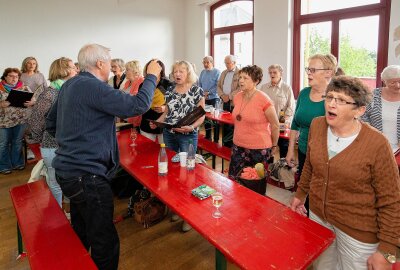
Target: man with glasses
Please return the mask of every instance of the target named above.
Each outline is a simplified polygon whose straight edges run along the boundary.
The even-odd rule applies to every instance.
[[[221,98],[223,103],[223,110],[226,111],[232,112],[233,108],[233,100],[234,96],[238,93],[240,89],[239,84],[239,69],[236,65],[236,57],[233,55],[229,55],[225,57],[224,61],[226,68],[221,74],[220,78],[218,82],[218,94]],[[231,148],[233,144],[232,139],[233,131],[233,127],[229,125],[223,125],[223,132],[225,137],[225,141],[223,137],[223,145]]]
[[[203,58],[204,70],[201,71],[198,82],[200,87],[203,88],[205,97],[205,104],[215,106],[216,102],[219,98],[217,91],[217,86],[220,75],[220,71],[214,67],[214,62],[212,56],[207,56]],[[219,125],[215,122],[212,124],[215,126],[214,131],[214,141],[218,143],[219,135]],[[206,135],[206,139],[211,140],[211,125],[207,122],[205,123]]]

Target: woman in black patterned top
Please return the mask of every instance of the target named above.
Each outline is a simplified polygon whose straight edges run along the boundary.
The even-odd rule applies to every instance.
[[[195,85],[197,78],[192,66],[188,61],[179,61],[172,66],[174,80],[176,85],[167,89],[165,96],[167,106],[165,111],[158,120],[160,122],[164,122],[174,125],[185,116],[199,106],[205,107],[204,93],[203,89]],[[188,150],[189,141],[192,140],[196,152],[197,147],[198,127],[204,122],[204,116],[202,116],[191,125],[169,129],[164,127],[163,135],[166,146],[176,152],[187,152]],[[152,129],[156,127],[154,124],[151,124]]]

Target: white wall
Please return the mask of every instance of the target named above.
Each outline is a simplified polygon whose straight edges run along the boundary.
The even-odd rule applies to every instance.
[[[135,59],[140,60],[143,64],[154,57],[161,59],[166,65],[168,70],[175,59],[183,59],[185,54],[184,31],[184,0],[71,0],[67,1],[59,0],[11,1],[0,0],[0,10],[4,11],[0,17],[3,40],[0,44],[0,73],[7,67],[20,67],[23,59],[27,56],[35,56],[38,60],[41,71],[47,79],[49,67],[52,61],[61,56],[71,57],[75,62],[79,49],[85,44],[95,42],[111,48],[111,54],[113,58],[121,58],[127,61]]]
[[[264,71],[264,77],[263,82],[269,81],[268,80],[267,68],[272,64],[278,64],[282,65],[284,72],[283,79],[291,85],[292,57],[292,5],[291,0],[268,1],[262,0],[254,0],[254,64],[261,66]]]
[[[11,1],[0,0],[0,10],[8,10],[0,15],[0,24],[2,28],[3,42],[0,43],[0,73],[7,67],[20,67],[22,60],[27,56],[34,56],[38,59],[41,70],[47,78],[49,64],[58,57],[65,56],[75,59],[79,50],[85,43],[96,42],[111,48],[112,58],[122,58],[127,61],[137,59],[144,63],[150,58],[157,57],[164,61],[168,70],[175,60],[186,59],[196,64],[198,74],[202,69],[202,58],[209,53],[209,7],[217,0],[72,0],[68,1],[58,0]],[[292,0],[254,0],[255,9],[254,50],[254,62],[265,70],[271,64],[280,63],[285,69],[284,79],[291,83],[292,57]],[[400,0],[392,0],[388,60],[389,64],[400,64],[400,59],[395,57],[394,52],[395,48],[400,42],[393,41],[394,28],[400,25]]]

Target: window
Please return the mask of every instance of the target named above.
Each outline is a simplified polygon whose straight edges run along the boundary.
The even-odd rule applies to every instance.
[[[239,68],[243,66],[253,64],[253,0],[242,0],[238,1],[232,0],[222,0],[211,6],[211,54],[214,58],[214,62],[216,67],[221,70],[225,70],[224,59],[226,55],[235,55],[237,58],[237,65]]]
[[[307,63],[308,57],[317,53],[325,54],[330,52],[338,58],[339,65],[347,75],[358,77],[372,89],[381,84],[380,73],[387,64],[388,40],[390,9],[391,0],[343,0],[331,1],[309,0],[294,0],[294,17],[293,72],[293,88],[297,95],[300,90],[307,85],[304,72],[304,67]]]

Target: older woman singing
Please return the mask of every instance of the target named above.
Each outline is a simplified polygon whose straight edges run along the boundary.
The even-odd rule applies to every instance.
[[[346,76],[340,76],[332,79],[326,90],[325,101],[326,116],[314,119],[310,128],[306,159],[297,191],[291,203],[291,209],[305,216],[304,200],[309,195],[310,207],[310,218],[335,232],[336,240],[314,263],[314,269],[389,269],[399,255],[396,246],[400,245],[400,182],[398,169],[389,143],[384,135],[375,129],[359,120],[365,111],[371,95],[359,79]]]

